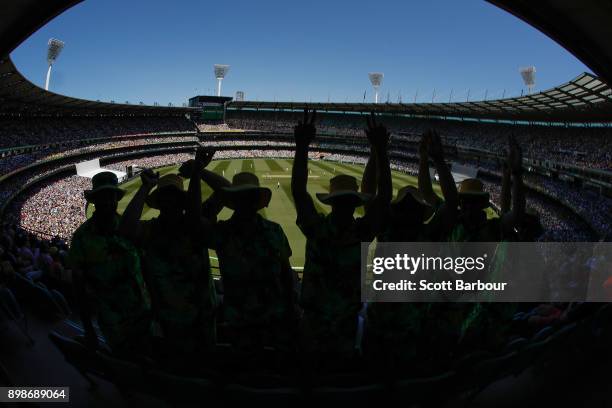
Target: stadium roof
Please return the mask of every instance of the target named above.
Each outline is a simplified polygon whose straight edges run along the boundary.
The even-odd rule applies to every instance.
[[[81,116],[96,115],[175,116],[191,112],[199,112],[201,108],[159,106],[107,103],[70,97],[47,91],[37,86],[24,77],[16,68],[9,57],[0,60],[0,114],[56,115],[76,115]]]
[[[322,103],[234,101],[227,104],[229,109],[301,110],[307,107],[323,111],[354,112],[374,112],[419,115],[433,117],[452,117],[520,121],[545,122],[612,122],[612,90],[599,79],[586,72],[571,81],[549,90],[520,97],[483,101],[452,103],[381,103],[377,104],[353,103]]]

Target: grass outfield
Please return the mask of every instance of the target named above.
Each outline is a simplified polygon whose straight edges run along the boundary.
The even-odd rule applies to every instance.
[[[290,189],[292,160],[286,159],[236,159],[213,161],[207,168],[230,179],[236,172],[247,171],[254,172],[259,177],[261,185],[270,188],[272,192],[272,198],[268,207],[259,211],[263,216],[282,225],[291,245],[293,255],[290,261],[296,269],[301,270],[304,264],[305,238],[295,224],[296,216]],[[338,174],[345,174],[354,175],[360,182],[365,166],[358,164],[354,165],[342,163],[309,160],[309,166],[310,172],[308,184],[308,190],[312,196],[317,210],[323,213],[329,213],[330,207],[319,202],[313,194],[319,192],[327,192],[330,178]],[[140,186],[140,178],[135,178],[120,186],[127,191],[124,197],[119,204],[118,210],[121,214]],[[393,180],[394,196],[398,189],[408,184],[417,185],[417,178],[393,170]],[[143,212],[142,219],[149,219],[158,216],[158,210],[152,209],[145,205]],[[178,164],[156,170],[162,175],[173,173],[178,173]],[[221,211],[219,219],[228,219],[233,211],[226,208]],[[203,182],[202,187],[203,200],[211,194],[211,189]],[[438,185],[433,186],[437,194],[442,195]],[[357,215],[363,215],[363,206],[357,209]],[[189,181],[185,180],[185,189]],[[280,182],[280,189],[276,186]],[[213,250],[210,255],[215,256]]]

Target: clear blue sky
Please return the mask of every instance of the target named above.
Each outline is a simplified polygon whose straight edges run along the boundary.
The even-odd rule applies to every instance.
[[[11,53],[16,65],[25,76],[38,85],[44,86],[47,40],[53,36],[65,41],[66,45],[53,70],[50,90],[67,95],[92,99],[168,104],[179,105],[195,94],[213,94],[215,87],[212,64],[228,64],[232,67],[223,85],[223,94],[233,96],[236,90],[244,91],[248,100],[264,100],[361,102],[366,89],[368,101],[372,99],[367,73],[381,70],[385,75],[380,98],[396,102],[400,93],[404,102],[413,101],[418,89],[418,101],[430,101],[435,88],[437,102],[448,101],[452,88],[454,101],[465,99],[470,88],[470,100],[484,98],[487,89],[489,98],[517,95],[523,86],[518,70],[520,66],[535,65],[537,70],[537,89],[551,88],[589,69],[563,48],[524,22],[481,0],[377,0],[312,0],[299,2],[288,0],[233,0],[229,2],[197,0],[163,1],[159,0],[87,0],[52,20]]]

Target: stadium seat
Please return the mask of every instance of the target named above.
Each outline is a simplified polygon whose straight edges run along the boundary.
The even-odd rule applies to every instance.
[[[537,341],[530,341],[524,348],[519,351],[519,355],[518,359],[519,361],[518,365],[526,368],[533,365],[538,363],[542,360],[545,355],[546,349],[550,340],[550,337],[545,338],[545,339]]]
[[[517,351],[521,349],[526,346],[529,342],[529,340],[525,338],[521,337],[512,340],[506,344],[505,349],[506,352]]]
[[[55,320],[61,320],[67,317],[67,310],[69,313],[69,309],[67,305],[62,307],[56,300],[64,297],[57,293],[53,293],[41,284],[32,284],[31,288],[32,292],[32,305],[40,316]],[[60,299],[60,303],[65,303],[65,298],[63,302]]]
[[[368,385],[349,387],[317,387],[312,390],[311,394],[313,403],[317,406],[321,404],[328,406],[339,404],[356,405],[361,405],[365,402],[373,402],[384,400],[388,397],[387,389],[382,384],[373,384]]]
[[[353,372],[355,373],[342,373],[330,375],[323,375],[315,379],[314,379],[316,386],[323,387],[353,387],[357,386],[368,385],[372,383],[372,373]]]
[[[15,279],[13,283],[13,286],[15,290],[15,294],[20,302],[24,304],[28,303],[33,295],[33,282],[25,276],[19,274],[15,274]]]
[[[97,385],[93,379],[88,375],[91,373],[98,376],[105,377],[103,367],[97,355],[88,349],[82,344],[70,338],[63,336],[56,332],[49,333],[49,337],[52,342],[60,351],[64,356],[65,360],[70,364],[74,366],[77,371],[89,382],[91,388],[95,388]]]
[[[229,384],[224,391],[224,395],[223,402],[228,404],[228,406],[245,406],[250,405],[259,406],[295,406],[303,404],[303,394],[300,389],[293,387],[271,388],[263,388],[253,387],[236,384]]]
[[[610,340],[612,340],[612,304],[605,304],[597,311],[593,317],[591,325],[594,333],[602,338],[602,341],[609,343]]]
[[[34,345],[34,341],[30,335],[28,329],[28,324],[26,316],[23,312],[12,291],[8,288],[2,288],[0,291],[0,314],[2,319],[7,323],[12,322],[28,340],[29,345]]]
[[[97,351],[96,356],[105,375],[122,393],[128,394],[134,392],[139,392],[150,393],[150,387],[145,377],[145,372],[142,366],[136,363],[130,361],[119,359],[105,353]]]
[[[417,404],[424,401],[429,401],[432,406],[441,405],[444,400],[453,394],[453,392],[457,389],[456,385],[457,375],[455,371],[449,371],[436,376],[419,378],[403,379],[393,382],[391,386],[393,393],[393,400],[402,405]]]
[[[493,353],[483,350],[476,350],[465,355],[454,362],[453,366],[453,370],[460,372],[468,369],[476,363],[492,357]]]
[[[551,326],[546,326],[537,332],[532,338],[533,341],[539,341],[544,339],[549,336],[554,332],[554,328]]]
[[[238,385],[241,385],[249,387],[262,388],[270,389],[275,388],[292,387],[296,385],[296,381],[291,377],[268,373],[262,373],[252,372],[250,373],[240,373],[233,382]]]
[[[151,394],[156,396],[172,404],[182,404],[193,403],[199,405],[210,405],[219,403],[221,401],[220,394],[220,386],[209,379],[178,376],[158,370],[154,370],[145,373],[145,379],[149,386]]]
[[[462,374],[462,388],[468,390],[473,390],[468,400],[472,400],[491,384],[515,372],[517,364],[519,360],[520,352],[513,351],[506,354],[481,361],[477,363],[468,371]]]

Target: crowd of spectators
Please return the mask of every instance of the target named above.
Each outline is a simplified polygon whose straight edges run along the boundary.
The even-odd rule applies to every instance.
[[[9,217],[3,221],[0,233],[0,288],[11,286],[17,275],[33,281],[39,281],[48,278],[54,278],[60,280],[69,280],[66,260],[68,248],[67,243],[58,237],[49,236],[41,237],[16,225]]]
[[[43,236],[59,236],[67,240],[85,218],[85,200],[80,192],[92,185],[90,179],[74,175],[66,178],[42,183],[36,191],[25,195],[14,203],[12,212],[18,217],[20,225]],[[539,215],[546,232],[542,239],[549,241],[589,241],[593,238],[584,224],[577,216],[554,201],[543,198],[540,194],[527,191],[527,206]],[[124,172],[127,166],[132,165],[141,168],[154,168],[172,165],[186,161],[192,156],[187,153],[178,153],[174,154],[164,154],[148,157],[118,161],[106,166],[107,168]],[[274,150],[252,149],[250,150],[219,150],[214,157],[221,159],[263,158],[267,157],[284,158],[292,158],[293,150]],[[321,158],[326,161],[365,165],[367,158],[363,156],[337,153],[328,154],[317,151],[313,151],[308,153],[311,159]],[[414,176],[418,176],[418,167],[416,163],[396,159],[391,162],[392,169]],[[491,193],[491,202],[499,208],[500,187],[498,183],[485,180],[485,189]],[[573,202],[590,202],[581,194],[565,198]],[[605,206],[596,212],[601,223],[605,221]],[[593,222],[594,218],[587,212],[583,217]],[[536,177],[526,176],[531,184]]]
[[[34,191],[15,203],[15,207],[19,209],[19,225],[23,228],[42,237],[49,236],[58,236],[67,240],[81,223],[85,220],[85,207],[86,203],[82,192],[91,187],[91,179],[74,175],[47,183],[42,183]]]
[[[0,158],[0,176],[35,162],[65,158],[71,155],[92,153],[109,149],[149,147],[157,143],[194,142],[199,138],[194,134],[181,136],[175,132],[193,132],[196,124],[200,131],[226,131],[238,128],[270,132],[269,136],[262,135],[254,136],[241,132],[233,132],[211,138],[201,135],[202,144],[219,148],[217,158],[293,157],[290,135],[295,125],[293,116],[258,112],[251,119],[248,113],[242,113],[236,118],[229,117],[227,124],[197,124],[185,118],[43,118],[36,121],[12,118],[0,120],[6,127],[0,130],[1,145],[70,141],[75,145],[49,146],[18,155],[10,155]],[[416,146],[420,137],[418,131],[435,124],[446,148],[451,152],[456,147],[498,152],[503,152],[508,135],[512,133],[523,148],[527,157],[550,160],[605,169],[610,169],[609,128],[575,128],[527,126],[515,126],[469,122],[442,121],[388,117],[388,127],[392,132],[389,153],[393,165],[411,174],[416,174],[415,165],[418,156]],[[587,221],[588,225],[601,236],[612,229],[612,201],[603,195],[592,193],[567,182],[528,172],[525,179],[526,185],[561,202],[557,207],[567,206]],[[353,162],[363,163],[369,150],[363,134],[361,115],[330,115],[321,114],[318,132],[322,135],[313,144],[312,159],[323,155],[328,160],[346,161],[347,157],[354,156]],[[543,222],[555,239],[577,240],[584,236],[575,222],[563,223],[570,215],[555,216],[559,211],[548,211]],[[23,185],[37,178],[55,171],[58,165],[40,165],[3,183],[0,193],[0,206]],[[169,164],[172,157],[182,155],[172,153],[111,164],[111,168],[124,171],[126,165],[144,161],[143,167],[157,167],[149,163]],[[497,160],[471,160],[453,157],[453,161],[480,169],[497,176],[502,174]],[[538,194],[529,194],[534,207],[542,207]],[[101,138],[83,146],[82,139]],[[9,142],[16,139],[6,136],[12,132],[21,142],[17,143]],[[60,166],[69,166],[73,163],[63,161]],[[112,159],[115,154],[99,154]],[[577,231],[572,238],[572,229]],[[82,157],[75,162],[86,160]]]
[[[84,146],[74,147],[66,146],[58,147],[60,146],[49,147],[31,152],[13,155],[8,155],[0,159],[0,176],[38,161],[51,160],[73,155],[118,148],[145,146],[162,143],[189,142],[195,142],[199,139],[194,136],[174,136],[162,137],[140,136],[132,136],[127,139],[125,137],[117,138],[111,138],[111,141],[92,143]]]
[[[12,203],[9,213],[17,219],[20,226],[41,237],[50,236],[58,236],[68,241],[74,231],[85,219],[85,200],[82,192],[91,187],[91,179],[74,175],[57,180],[53,179],[37,184],[36,188],[22,195]],[[141,168],[156,168],[181,163],[191,158],[192,154],[182,153],[174,153],[119,161],[109,164],[105,168],[120,171],[125,171],[126,167],[131,165]],[[222,159],[251,158],[273,157],[280,158],[291,158],[294,152],[290,150],[259,150],[232,151],[219,151],[215,158]],[[310,156],[315,158],[319,152],[313,151]]]
[[[410,118],[399,116],[389,116],[384,118],[395,137],[403,141],[416,142],[425,129],[436,128],[440,133],[443,143],[447,146],[470,148],[491,152],[499,152],[504,149],[509,135],[514,135],[523,148],[527,158],[560,162],[582,167],[608,170],[612,170],[612,129],[608,127],[578,127],[513,125],[449,120],[433,120]],[[298,114],[286,113],[251,113],[252,117],[246,112],[229,115],[228,124],[233,128],[288,133],[292,131]],[[353,137],[363,136],[362,126],[363,118],[359,115],[348,115],[320,114],[321,126],[317,129],[321,134],[338,135]]]
[[[175,117],[129,117],[125,116],[105,117],[68,117],[64,118],[50,117],[12,117],[0,117],[0,149],[21,146],[38,145],[68,141],[119,136],[142,135],[166,132],[195,132],[194,123],[183,116]]]
[[[198,122],[197,127],[200,132],[221,132],[233,130],[229,127],[229,125],[225,123],[211,124],[203,123],[199,123]]]

